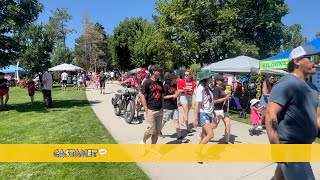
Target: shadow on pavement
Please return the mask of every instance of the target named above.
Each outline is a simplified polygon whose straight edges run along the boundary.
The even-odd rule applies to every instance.
[[[236,140],[236,139],[238,136],[232,134],[231,133],[229,142],[233,144],[237,143],[241,143],[243,142],[237,141]],[[209,142],[221,144],[225,144],[225,135],[223,135],[223,137],[217,141],[213,140]]]

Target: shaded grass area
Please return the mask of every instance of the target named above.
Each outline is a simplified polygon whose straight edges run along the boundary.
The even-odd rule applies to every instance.
[[[115,144],[116,142],[97,117],[90,106],[85,95],[85,91],[77,91],[69,87],[66,92],[62,92],[59,86],[56,85],[52,93],[53,103],[53,108],[46,111],[42,102],[43,98],[41,92],[36,92],[34,105],[30,105],[30,100],[26,89],[15,88],[10,88],[9,110],[0,112],[0,143],[3,144]],[[0,163],[0,175],[1,179],[112,179],[148,179],[148,177],[139,169],[135,163]]]
[[[247,124],[252,125],[250,118],[250,113],[249,115],[248,113],[246,118],[240,118],[238,117],[238,113],[236,112],[229,112],[231,113],[230,118],[233,120]],[[315,141],[316,143],[320,143],[320,139],[318,137]]]

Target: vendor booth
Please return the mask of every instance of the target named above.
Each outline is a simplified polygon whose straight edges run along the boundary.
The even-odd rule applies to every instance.
[[[261,88],[257,88],[262,84],[257,83],[257,85],[255,81],[252,82],[249,77],[256,76],[259,74],[266,75],[270,74],[271,75],[285,75],[289,73],[283,70],[267,69],[269,70],[260,70],[260,60],[246,56],[239,56],[234,58],[228,59],[211,64],[202,68],[202,70],[208,70],[216,73],[220,73],[229,74],[233,74],[233,83],[227,82],[226,87],[232,88],[231,89],[233,97],[230,103],[229,107],[233,110],[240,111],[239,115],[244,115],[245,118],[246,111],[249,111],[249,103],[251,99],[255,98],[260,95]]]
[[[266,71],[276,71],[286,69],[289,61],[290,52],[294,49],[287,51],[274,56],[264,60],[260,61],[260,64],[261,70]],[[317,68],[317,72],[316,74],[311,76],[310,80],[318,89],[320,92],[320,68]],[[305,44],[307,45],[311,45],[315,47],[316,49],[320,50],[320,37],[319,37]]]
[[[287,69],[287,65],[289,61],[289,56],[291,52],[294,49],[287,51],[274,56],[260,61],[260,69],[263,70],[272,70]],[[307,45],[311,45],[315,47],[316,49],[320,50],[320,37],[319,37],[305,44]]]

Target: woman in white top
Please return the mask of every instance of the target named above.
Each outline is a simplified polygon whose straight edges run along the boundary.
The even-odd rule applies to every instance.
[[[194,115],[194,127],[197,127],[199,124],[202,128],[202,132],[200,135],[200,140],[199,144],[207,144],[214,137],[213,130],[213,120],[214,114],[213,116],[214,110],[213,95],[211,91],[208,86],[212,81],[212,79],[213,73],[212,73],[208,71],[203,71],[205,72],[200,72],[199,79],[199,84],[196,89],[196,93]]]

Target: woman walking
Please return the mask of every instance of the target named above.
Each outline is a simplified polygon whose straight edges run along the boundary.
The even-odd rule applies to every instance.
[[[178,89],[181,93],[180,100],[180,102],[183,108],[184,113],[183,116],[183,121],[184,125],[189,133],[192,133],[192,131],[190,127],[189,126],[189,113],[192,106],[192,98],[194,91],[195,87],[196,89],[196,84],[191,78],[191,72],[187,71],[185,73],[185,79],[180,81],[178,85]]]
[[[199,124],[202,128],[202,131],[200,135],[200,140],[199,144],[207,144],[214,137],[213,128],[212,124],[213,124],[214,103],[213,98],[213,94],[209,88],[208,85],[211,83],[212,79],[213,73],[212,73],[208,71],[203,71],[205,72],[200,72],[199,77],[199,84],[196,89],[196,94],[195,103],[196,101],[194,112],[194,119],[193,123],[194,127],[198,127]]]
[[[223,89],[224,78],[222,75],[218,74],[217,74],[214,79],[215,79],[215,86],[213,91],[214,101],[215,104],[214,105],[215,118],[217,118],[217,126],[222,119],[225,125],[225,144],[229,144],[230,139],[231,125],[229,116],[227,110],[228,112],[228,109],[227,104],[231,97],[230,95],[227,95]]]
[[[177,76],[173,73],[166,76],[166,80],[164,86],[164,104],[163,108],[164,110],[163,114],[162,129],[166,123],[171,120],[175,121],[174,122],[177,134],[177,140],[180,141],[183,139],[183,138],[180,131],[179,118],[179,111],[177,103],[177,97],[179,96],[179,92],[177,90],[176,84]],[[164,138],[165,136],[160,131],[160,137]]]
[[[272,86],[274,82],[274,78],[271,74],[271,76],[268,76],[266,80],[263,82],[262,89],[262,94],[259,105],[262,109],[261,122],[262,124],[266,123],[264,121],[265,117],[264,119],[264,113],[268,103],[268,99],[271,94],[271,92]]]

